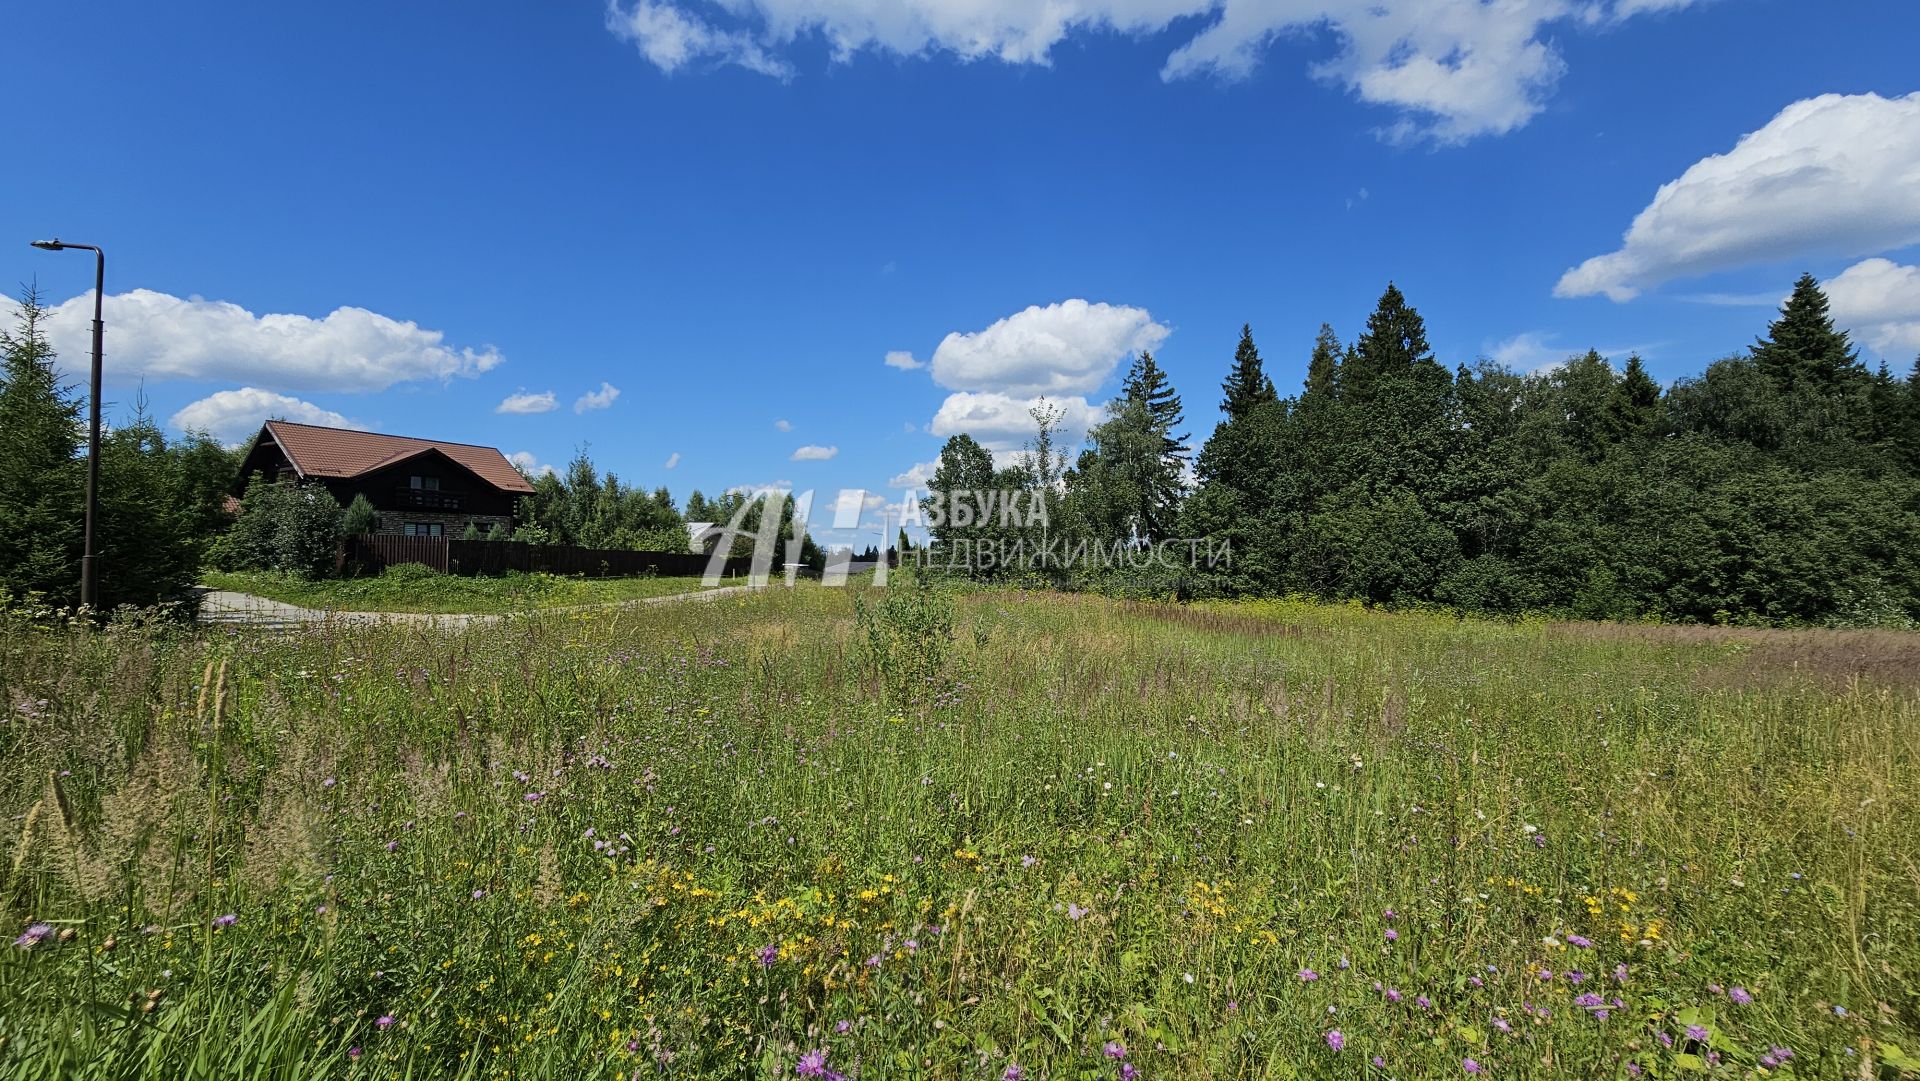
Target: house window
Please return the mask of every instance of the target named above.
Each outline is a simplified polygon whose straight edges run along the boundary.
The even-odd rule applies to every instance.
[[[404,535],[411,537],[423,537],[438,538],[443,537],[443,525],[439,523],[423,523],[409,522],[404,524]]]
[[[414,475],[410,477],[410,488],[417,490],[438,491],[440,487],[440,477]]]

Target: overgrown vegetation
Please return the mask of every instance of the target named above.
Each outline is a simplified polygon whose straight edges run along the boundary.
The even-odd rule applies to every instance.
[[[992,590],[951,595],[952,635],[930,593],[862,621],[848,591],[808,589],[681,606],[519,620],[448,635],[416,627],[325,627],[280,636],[0,620],[0,905],[12,926],[0,948],[0,1075],[16,1077],[658,1077],[1227,1078],[1754,1076],[1891,1078],[1913,1069],[1920,989],[1920,646],[1910,634],[1487,623],[1270,601],[1170,606]],[[939,690],[902,711],[878,694],[862,648],[879,618],[891,634],[949,642]]]

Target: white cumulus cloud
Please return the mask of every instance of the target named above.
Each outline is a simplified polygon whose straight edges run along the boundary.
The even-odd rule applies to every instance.
[[[888,483],[889,487],[899,489],[918,489],[927,488],[938,465],[938,460],[913,464],[906,470],[890,479]]]
[[[920,361],[909,351],[888,351],[884,358],[884,362],[887,366],[903,370],[915,370],[924,367],[924,362]]]
[[[667,470],[671,470],[676,469],[681,460],[681,454],[678,452],[673,452],[665,462],[663,468]]]
[[[1554,26],[1611,26],[1635,15],[1687,7],[1696,0],[1046,0],[726,0],[710,5],[690,0],[608,0],[607,25],[664,72],[730,63],[781,78],[791,78],[793,67],[777,54],[804,38],[824,41],[838,63],[865,50],[904,57],[946,54],[968,61],[991,59],[1010,64],[1048,64],[1053,48],[1075,33],[1102,32],[1146,36],[1178,26],[1191,34],[1167,57],[1160,75],[1167,80],[1206,75],[1236,80],[1250,74],[1279,35],[1311,33],[1324,50],[1312,73],[1398,115],[1385,134],[1452,142],[1514,130],[1537,114],[1566,66],[1551,37]]]
[[[446,345],[443,333],[356,307],[342,307],[319,319],[297,314],[255,314],[235,304],[137,289],[104,299],[106,373],[110,382],[123,385],[140,380],[219,380],[273,387],[280,390],[379,391],[399,383],[476,376],[501,364],[503,357],[493,349],[456,348]],[[48,336],[66,368],[77,369],[91,352],[92,297],[89,292],[51,308],[48,321]]]
[[[930,364],[933,380],[949,389],[1023,396],[1087,394],[1096,391],[1121,362],[1141,350],[1156,349],[1171,331],[1140,308],[1073,299],[1043,307],[1032,306],[974,333],[949,333],[934,352]]]
[[[837,446],[806,445],[796,449],[790,457],[790,461],[827,461],[837,457],[839,451]]]
[[[522,389],[507,397],[496,407],[495,412],[500,414],[521,415],[534,415],[550,412],[557,408],[557,399],[554,392],[529,393]]]
[[[1042,404],[1042,397],[1020,398],[997,392],[961,392],[948,395],[929,425],[932,434],[944,438],[959,434],[968,434],[987,448],[996,452],[996,460],[1004,463],[1007,455],[1020,449],[1034,436],[1036,428],[1030,410]],[[1066,449],[1080,442],[1089,428],[1104,419],[1103,407],[1089,404],[1083,396],[1045,397],[1044,402],[1062,412],[1060,434]]]
[[[790,421],[783,419],[776,419],[774,422],[774,428],[778,431],[785,433],[793,431],[793,426]]]
[[[575,401],[573,408],[576,414],[583,414],[588,411],[608,409],[620,395],[620,390],[604,380],[598,390],[582,396]]]
[[[170,418],[171,425],[180,431],[205,432],[228,446],[239,444],[255,433],[266,420],[279,419],[338,428],[365,430],[364,426],[338,413],[297,398],[254,387],[220,391],[183,407]]]
[[[544,475],[554,475],[557,471],[550,465],[541,463],[533,453],[525,450],[515,452],[507,456],[510,463],[528,476],[536,477]]]
[[[1824,284],[1834,321],[1889,360],[1904,360],[1920,352],[1920,267],[1898,264],[1883,258],[1871,258],[1852,266]]]
[[[1742,137],[1731,151],[1702,159],[1659,190],[1651,203],[1634,219],[1619,250],[1593,257],[1564,274],[1554,292],[1563,298],[1603,294],[1620,303],[1665,281],[1789,258],[1857,258],[1894,251],[1920,242],[1920,93],[1889,99],[1872,93],[1857,95],[1828,94],[1790,104],[1760,129]]]

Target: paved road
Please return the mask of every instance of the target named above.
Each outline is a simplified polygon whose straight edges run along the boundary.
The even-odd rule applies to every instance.
[[[386,623],[418,624],[450,629],[503,620],[506,616],[490,614],[449,614],[349,612],[308,609],[248,594],[208,589],[201,597],[200,622],[208,624],[280,628],[325,622],[369,624]],[[599,605],[588,605],[549,609],[542,611],[560,613],[640,606],[653,606],[714,599],[753,591],[756,587],[742,585]]]

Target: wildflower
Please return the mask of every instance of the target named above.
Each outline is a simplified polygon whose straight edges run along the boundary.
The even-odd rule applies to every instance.
[[[1482,1064],[1470,1057],[1462,1059],[1462,1066],[1464,1071],[1469,1074],[1480,1074],[1484,1072],[1484,1068]]]
[[[839,1035],[845,1035],[851,1031],[852,1026],[850,1021],[846,1020],[839,1020],[835,1026],[835,1032]]]
[[[1706,1043],[1709,1038],[1709,1032],[1705,1027],[1697,1025],[1689,1025],[1685,1032],[1687,1039],[1696,1043]]]
[[[351,1060],[357,1061],[362,1055],[362,1051],[360,1047],[356,1045],[349,1048],[348,1055]]]
[[[28,927],[24,933],[17,937],[14,941],[15,946],[22,949],[31,949],[53,933],[51,926],[45,923],[37,923]]]
[[[1386,1063],[1382,1056],[1377,1055],[1372,1058],[1371,1062],[1374,1067],[1380,1069],[1385,1069]]]
[[[1138,1076],[1138,1070],[1130,1063],[1122,1063],[1120,1071],[1120,1075],[1121,1081],[1134,1081]]]
[[[525,794],[523,798],[524,802],[528,804],[537,804],[545,797],[545,792],[533,791]]]
[[[1753,1001],[1753,996],[1744,988],[1737,985],[1728,990],[1728,998],[1736,1005],[1750,1005]]]
[[[1029,855],[1022,855],[1020,862],[1023,869],[1032,867],[1037,861],[1036,857]],[[1017,1067],[1010,1067],[1010,1069],[1017,1069]]]
[[[778,958],[779,950],[777,944],[770,943],[759,951],[758,958],[763,967],[771,967]]]
[[[1183,974],[1183,980],[1186,984],[1191,985],[1195,983],[1195,977],[1193,973],[1188,972]]]
[[[1484,981],[1478,976],[1471,976],[1467,982],[1470,988],[1477,989],[1481,989],[1484,985]]]
[[[802,1056],[797,1064],[796,1073],[802,1077],[818,1077],[823,1078],[828,1076],[828,1070],[826,1064],[828,1056],[828,1051],[823,1048],[810,1051]]]
[[[1580,949],[1591,949],[1593,945],[1592,941],[1580,935],[1574,934],[1569,934],[1565,936],[1568,943]]]
[[[1024,1081],[1026,1075],[1024,1069],[1016,1063],[1010,1063],[1001,1075],[1001,1081]]]
[[[1616,982],[1623,983],[1628,979],[1629,970],[1627,965],[1623,963],[1616,965],[1613,971],[1613,977]]]
[[[215,917],[211,924],[216,928],[228,928],[237,924],[238,920],[237,914],[231,913]]]
[[[1512,1025],[1505,1018],[1495,1018],[1492,1023],[1493,1027],[1504,1034],[1511,1034],[1512,1030]]]
[[[1387,942],[1396,942],[1399,936],[1395,929],[1389,928],[1384,933],[1384,937]]]
[[[1335,1029],[1327,1032],[1325,1036],[1326,1043],[1330,1050],[1337,1052],[1344,1050],[1344,1034],[1339,1030]]]
[[[395,1023],[395,1018],[390,1015],[382,1015],[375,1022],[378,1029],[385,1031]]]
[[[1383,913],[1383,917],[1385,921],[1390,922],[1394,921],[1397,917],[1395,910],[1391,908],[1386,908]]]
[[[1416,1005],[1423,1010],[1427,1010],[1431,1008],[1432,1004],[1430,998],[1424,995],[1416,996]]]
[[[1385,996],[1389,1002],[1396,1003],[1400,1002],[1403,997],[1401,992],[1393,988],[1388,988],[1385,993]]]
[[[1300,982],[1305,983],[1313,982],[1319,979],[1319,975],[1313,969],[1303,967],[1298,971],[1297,975]]]
[[[1127,1050],[1123,1044],[1115,1041],[1108,1041],[1104,1044],[1103,1051],[1105,1057],[1112,1059],[1124,1059],[1127,1055]]]
[[[1577,1007],[1592,1009],[1601,1007],[1604,1003],[1603,999],[1595,993],[1587,992],[1575,998],[1574,1003]]]
[[[1347,970],[1350,966],[1349,959],[1343,955],[1337,963],[1337,967],[1341,970]]]
[[[486,891],[483,889],[475,889],[472,893],[472,899],[477,900],[483,899],[486,895]]]
[[[1067,907],[1067,913],[1070,919],[1077,922],[1090,912],[1090,909],[1084,908],[1070,901]]]

